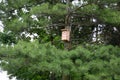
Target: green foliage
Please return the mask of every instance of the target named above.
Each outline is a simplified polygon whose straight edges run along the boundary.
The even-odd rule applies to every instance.
[[[32,13],[30,14],[38,14],[36,15],[40,14],[38,15],[42,14],[46,13],[44,14],[49,14],[62,15],[66,14],[66,10],[64,9],[66,9],[66,5],[65,4],[61,4],[59,3],[55,5],[53,5],[53,6],[48,3],[44,3],[38,6],[33,7],[30,12]]]
[[[84,7],[80,10],[80,12],[92,14],[96,14],[98,11],[98,7],[99,9],[98,5],[94,4],[89,4],[91,5],[88,5]]]
[[[115,24],[119,24],[120,22],[120,11],[116,11],[108,9],[104,9],[106,10],[102,10],[101,16],[102,18],[101,19],[108,23]]]
[[[119,71],[120,64],[120,47],[112,46],[114,42],[114,45],[120,46],[120,40],[119,42],[120,34],[120,30],[119,26],[120,22],[120,13],[119,0],[83,0],[88,2],[80,7],[75,7],[71,3],[72,0],[70,0],[70,13],[67,13],[67,7],[66,3],[59,0],[6,0],[6,2],[0,3],[0,18],[5,26],[3,31],[12,31],[9,34],[5,33],[0,33],[0,42],[6,44],[16,43],[16,36],[19,40],[19,42],[13,46],[5,46],[7,45],[0,46],[0,58],[2,61],[1,65],[4,70],[7,70],[11,77],[16,76],[18,80],[53,80],[50,78],[55,78],[55,80],[61,80],[61,76],[65,75],[69,75],[71,78],[71,80],[120,80],[120,69]],[[83,44],[74,49],[70,51],[65,51],[64,48],[63,41],[61,41],[61,29],[65,28],[66,24],[67,17],[69,17],[68,23],[71,28],[71,40],[72,46],[76,45]],[[24,31],[30,33],[37,33],[39,36],[36,41],[30,43],[30,42],[25,39],[25,37],[21,37],[20,33]],[[88,44],[93,42],[92,38],[94,33],[96,33],[96,38],[100,38],[101,42],[99,40],[97,44],[112,44],[110,45],[102,45]],[[32,14],[36,16],[37,20],[31,19]],[[101,34],[97,34],[100,30]],[[102,26],[101,29],[97,27]],[[26,13],[23,9],[27,10]],[[15,15],[15,10],[17,12]],[[62,49],[60,51],[58,48]]]
[[[58,15],[65,15],[67,13],[66,9],[66,5],[65,4],[61,4],[59,3],[55,5],[54,5],[52,9],[53,14]]]
[[[17,33],[21,31],[22,30],[24,30],[24,28],[28,27],[27,23],[25,22],[23,22],[17,19],[13,19],[15,20],[12,20],[8,22],[7,23],[8,26],[4,28],[9,31],[10,30],[16,33],[17,31]]]
[[[16,0],[9,0],[7,1],[9,5],[8,4],[9,8],[13,9],[11,8],[17,8],[21,7],[25,5],[30,1],[28,0],[18,0],[20,1]]]
[[[48,13],[50,13],[50,9],[49,11],[50,7],[49,3],[44,3],[38,6],[33,7],[30,12],[33,14]]]
[[[83,80],[81,79],[94,80],[109,80],[118,79],[120,75],[119,76],[120,72],[119,67],[120,67],[119,62],[120,64],[120,58],[119,60],[120,54],[119,56],[120,48],[109,45],[111,46],[107,46],[101,45],[102,46],[92,45],[80,46],[75,49],[76,50],[66,51],[60,50],[51,45],[50,44],[50,43],[43,44],[39,44],[39,42],[37,41],[31,42],[33,43],[23,41],[19,41],[18,44],[17,44],[13,47],[7,46],[9,47],[2,46],[0,49],[0,55],[2,60],[6,60],[1,63],[3,69],[8,71],[8,74],[11,74],[11,76],[15,76],[19,79],[24,80],[22,79],[28,80],[26,79],[41,80],[47,80],[51,78],[49,76],[52,74],[50,73],[55,74],[56,80],[60,79],[60,78],[63,74],[68,75],[70,75],[72,80],[77,80],[75,79]]]
[[[11,33],[5,32],[4,33],[0,33],[0,43],[4,44],[8,44],[15,43],[17,42],[15,34],[14,34],[10,32]]]
[[[24,31],[26,31],[30,33],[35,32],[33,33],[38,33],[40,37],[43,34],[46,36],[47,33],[47,40],[46,39],[46,37],[42,37],[40,38],[44,40],[40,40],[43,41],[45,40],[47,41],[53,41],[50,39],[48,39],[49,38],[55,34],[59,36],[61,36],[61,29],[65,28],[65,21],[68,14],[70,18],[69,23],[71,26],[72,31],[71,32],[72,35],[71,35],[74,40],[73,39],[72,44],[79,44],[85,42],[85,43],[88,42],[88,43],[92,42],[92,40],[93,30],[99,25],[105,26],[105,28],[101,29],[102,33],[103,33],[101,37],[101,35],[98,36],[101,38],[101,42],[106,43],[113,44],[114,42],[113,40],[109,40],[113,38],[113,35],[109,35],[110,32],[112,33],[115,31],[108,31],[104,29],[109,25],[112,27],[109,29],[113,29],[113,27],[117,27],[118,33],[116,33],[117,37],[116,35],[115,39],[119,38],[119,22],[120,24],[119,0],[99,0],[101,1],[95,0],[84,0],[86,3],[79,7],[74,7],[74,5],[72,5],[72,1],[74,0],[70,0],[70,13],[67,13],[67,7],[66,3],[61,1],[62,0],[45,0],[41,1],[37,0],[14,0],[10,0],[5,2],[0,3],[0,15],[1,19],[3,22],[5,26],[5,30],[10,30],[16,34],[18,33],[18,34]],[[31,16],[34,15],[35,15],[37,19],[37,20],[32,19]],[[115,41],[115,45],[119,45],[119,41]],[[104,37],[106,39],[106,37],[108,38],[109,36],[109,39],[105,40],[104,41]],[[14,15],[14,14],[16,10],[18,14]],[[26,10],[27,10],[27,12],[23,11]],[[22,19],[20,22],[20,18]],[[34,27],[34,29],[32,28],[30,27]],[[51,30],[52,34],[50,32]],[[59,38],[58,42],[60,40]],[[95,21],[92,20],[94,19]],[[76,40],[78,41],[73,41]]]

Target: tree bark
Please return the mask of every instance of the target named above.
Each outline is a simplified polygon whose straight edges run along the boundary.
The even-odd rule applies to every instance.
[[[70,79],[69,75],[63,75],[62,78],[62,80],[70,80]]]

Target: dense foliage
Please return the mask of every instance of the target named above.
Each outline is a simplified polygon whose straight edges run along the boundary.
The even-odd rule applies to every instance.
[[[103,45],[99,45],[87,44],[83,46],[82,45],[73,50],[69,51],[64,51],[56,48],[48,43],[44,44],[39,44],[38,41],[33,42],[31,43],[23,41],[19,41],[18,44],[13,47],[8,47],[4,46],[0,48],[0,54],[2,61],[1,65],[3,68],[3,69],[8,71],[8,74],[10,74],[10,76],[15,76],[19,79],[17,80],[61,80],[61,76],[64,74],[65,75],[69,75],[72,80],[119,80],[120,78],[120,68],[119,70],[120,64],[120,48],[116,46],[117,47],[115,47],[111,45],[107,46]]]
[[[0,19],[4,26],[4,32],[0,32],[0,53],[1,67],[5,70],[7,70],[11,77],[15,76],[19,80],[77,80],[120,80],[120,68],[119,70],[120,64],[120,25],[120,0],[80,0],[76,6],[73,0],[2,0],[0,4]],[[64,50],[62,49],[66,48],[66,42],[61,41],[61,29],[63,29],[68,26],[71,30],[71,38],[69,43],[70,51]],[[32,40],[33,38],[33,42],[29,42]]]
[[[0,3],[0,18],[2,21],[5,27],[5,31],[11,31],[17,35],[19,40],[20,38],[21,40],[21,35],[19,35],[23,32],[26,32],[31,34],[33,33],[37,33],[39,36],[39,40],[41,43],[50,41],[56,43],[58,43],[60,40],[61,33],[61,29],[66,28],[64,27],[69,26],[71,29],[71,41],[72,45],[77,44],[79,44],[85,42],[92,42],[94,37],[96,38],[95,42],[100,43],[116,45],[120,45],[120,41],[117,39],[120,38],[120,26],[119,28],[120,22],[120,1],[118,0],[81,0],[79,4],[79,6],[73,5],[73,0],[68,0],[70,2],[68,6],[66,3],[67,0],[42,0],[43,1],[35,0],[18,0],[20,1],[14,0],[5,0]],[[67,12],[66,7],[69,7],[69,12]],[[69,15],[69,19],[67,21],[66,17],[68,17]],[[68,24],[65,23],[67,22]]]

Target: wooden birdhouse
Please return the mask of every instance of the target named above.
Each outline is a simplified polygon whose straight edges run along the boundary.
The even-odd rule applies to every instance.
[[[66,41],[70,41],[70,30],[68,29],[62,29],[62,35],[61,40]]]

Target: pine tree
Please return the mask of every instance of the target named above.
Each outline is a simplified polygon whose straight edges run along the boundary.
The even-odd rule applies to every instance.
[[[80,6],[75,6],[72,4],[72,0],[70,0],[69,7],[70,10],[68,14],[66,9],[67,5],[66,2],[65,2],[61,0],[50,0],[40,1],[34,0],[36,1],[27,0],[22,1],[24,0],[15,1],[11,0],[7,1],[7,0],[5,2],[1,2],[1,8],[0,6],[1,13],[0,11],[1,16],[0,16],[2,21],[3,21],[5,27],[5,31],[11,31],[17,35],[20,40],[21,38],[20,33],[24,31],[25,31],[32,34],[33,33],[37,33],[43,40],[40,39],[40,43],[42,41],[52,41],[56,43],[56,42],[61,40],[60,39],[61,33],[61,29],[64,29],[66,25],[66,17],[69,13],[69,19],[70,19],[68,23],[71,28],[71,42],[74,44],[79,44],[85,42],[91,42],[93,38],[93,34],[96,34],[97,41],[96,39],[97,44],[98,43],[102,43],[100,42],[107,44],[119,45],[120,44],[119,40],[117,40],[120,36],[119,33],[120,31],[119,26],[120,20],[119,4],[119,0],[104,0],[100,1],[96,0],[84,0],[84,1],[80,3],[79,2]],[[116,42],[115,40],[115,43],[113,39],[116,39]],[[98,33],[99,33],[102,32],[101,34],[97,34]],[[117,35],[117,36],[113,38],[115,35]],[[56,37],[57,39],[57,41],[56,41]]]
[[[119,29],[120,21],[120,0],[85,0],[77,5],[73,5],[72,2],[74,0],[65,0],[67,1],[59,0],[5,0],[0,3],[0,19],[4,25],[4,32],[0,34],[0,43],[4,44],[0,48],[0,59],[2,60],[1,65],[4,70],[7,70],[11,77],[15,76],[19,80],[61,80],[63,75],[67,78],[69,77],[73,80],[118,80],[120,75],[119,69],[120,65],[119,66],[120,61],[119,57],[120,47],[119,49],[120,43],[119,39],[120,37],[120,27]],[[63,50],[64,46],[63,45],[63,41],[61,41],[61,29],[64,29],[66,26],[71,28],[71,42],[73,50],[69,51]],[[30,34],[28,35],[37,33],[39,37],[36,38],[36,41],[30,42],[28,37],[23,33]],[[97,43],[98,45],[94,45]],[[14,46],[10,44],[14,44]]]

